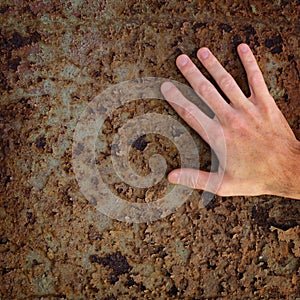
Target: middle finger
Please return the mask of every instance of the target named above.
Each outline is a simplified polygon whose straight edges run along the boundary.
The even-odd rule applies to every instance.
[[[208,81],[205,77],[192,61],[190,59],[187,55],[183,54],[178,57],[176,61],[177,66],[184,76],[189,82],[195,91],[208,105],[217,116],[220,120],[225,119],[225,115],[232,109],[230,106],[223,98],[209,80]]]

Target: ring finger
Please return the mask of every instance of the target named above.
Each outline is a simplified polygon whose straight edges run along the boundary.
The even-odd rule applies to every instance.
[[[252,102],[248,102],[246,97],[236,82],[233,78],[224,68],[217,59],[210,51],[208,48],[202,48],[198,51],[197,55],[199,59],[204,66],[213,77],[216,81],[218,85],[229,99],[231,103],[234,107],[243,107]]]

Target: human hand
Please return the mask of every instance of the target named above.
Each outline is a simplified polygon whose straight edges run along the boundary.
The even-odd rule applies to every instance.
[[[220,160],[218,172],[211,174],[215,179],[222,181],[216,193],[221,196],[272,194],[300,199],[300,143],[296,138],[283,115],[278,108],[266,85],[261,72],[253,54],[247,44],[239,44],[238,49],[239,55],[246,71],[251,94],[250,98],[246,97],[232,77],[221,65],[213,54],[206,48],[201,48],[196,55],[231,102],[227,103],[214,87],[187,56],[183,54],[178,57],[176,62],[178,67],[198,95],[205,101],[215,114],[213,120],[204,114],[198,107],[186,99],[174,85],[168,82],[164,83],[161,88],[162,92],[166,99],[179,115],[208,143],[211,136],[210,145]],[[175,169],[168,175],[168,179],[172,183],[185,185],[197,189],[205,189],[210,173],[193,169]],[[222,137],[225,141],[226,155],[223,160],[224,148],[221,144]],[[205,128],[201,125],[205,123]]]

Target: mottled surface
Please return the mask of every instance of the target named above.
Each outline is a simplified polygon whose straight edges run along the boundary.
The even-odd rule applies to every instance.
[[[185,82],[173,63],[177,55],[183,51],[194,58],[199,46],[208,46],[237,80],[247,94],[246,78],[235,49],[241,41],[249,43],[257,57],[271,92],[295,133],[299,135],[299,1],[195,1],[53,1],[39,0],[33,1],[5,0],[0,3],[1,48],[0,85],[1,91],[0,114],[1,149],[0,154],[0,210],[1,228],[0,235],[1,299],[205,299],[209,298],[242,299],[295,299],[300,297],[299,280],[300,201],[271,197],[251,197],[217,198],[205,209],[198,210],[199,196],[197,192],[174,214],[150,224],[128,224],[112,220],[96,211],[80,192],[72,170],[72,135],[79,117],[89,101],[107,87],[125,80],[150,76],[165,77]],[[147,161],[142,154],[148,151],[158,151],[168,159],[170,169],[178,165],[177,151],[162,138],[149,135],[133,144],[132,156],[141,159],[136,162],[142,173],[147,169]],[[161,101],[149,101],[125,107],[123,113],[132,119],[141,109],[176,116],[169,106]],[[160,190],[130,191],[125,184],[109,182],[113,190],[122,197],[136,201],[152,201]],[[107,121],[105,134],[108,141],[123,121],[117,114]],[[201,165],[206,169],[209,165],[209,150],[197,139],[203,158]],[[103,152],[98,155],[104,166],[107,155]]]

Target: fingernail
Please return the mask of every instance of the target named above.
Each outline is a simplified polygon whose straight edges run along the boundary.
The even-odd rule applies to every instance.
[[[164,82],[161,87],[161,91],[164,92],[168,92],[173,86],[170,82]]]
[[[209,55],[209,51],[205,49],[203,51],[202,49],[199,53],[201,59],[206,59]]]
[[[187,56],[186,55],[183,55],[179,56],[177,60],[177,64],[182,67],[186,65],[187,64],[189,60]]]
[[[240,51],[244,53],[248,51],[248,46],[244,44],[241,44],[240,49]]]

